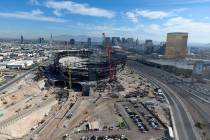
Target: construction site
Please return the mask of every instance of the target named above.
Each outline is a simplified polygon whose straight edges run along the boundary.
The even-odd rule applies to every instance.
[[[104,37],[103,47],[99,48],[83,49],[70,49],[55,51],[48,63],[41,65],[35,70],[2,91],[0,95],[0,139],[5,140],[9,139],[38,140],[87,140],[91,139],[96,140],[108,139],[131,140],[153,140],[169,138],[173,137],[170,130],[173,128],[173,124],[169,102],[161,88],[156,85],[143,76],[139,74],[127,64],[127,57],[121,48],[115,49],[110,46],[108,40]]]

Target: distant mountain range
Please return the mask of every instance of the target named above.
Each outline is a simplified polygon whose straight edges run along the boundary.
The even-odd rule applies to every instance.
[[[85,35],[70,35],[65,34],[61,35],[57,35],[53,36],[53,40],[64,41],[68,41],[73,38],[74,39],[76,40],[74,41],[78,41],[87,42],[87,39],[90,37],[93,43],[94,42],[102,42],[102,35],[101,37],[97,37]],[[188,42],[188,47],[206,47],[210,48],[210,43],[196,43],[190,42],[189,44]],[[21,38],[17,38],[1,37],[0,40],[17,40]],[[158,44],[160,44],[160,41],[155,41],[154,39],[153,43],[157,45]],[[36,40],[39,38],[33,38],[29,39],[25,38],[23,39],[30,40]],[[140,40],[138,41],[142,44],[146,41],[144,40]],[[48,37],[49,38],[44,38],[47,40],[51,39]]]
[[[66,41],[72,39],[70,38],[74,38],[76,41],[80,41],[87,42],[87,38],[90,37],[92,40],[92,42],[100,42],[102,41],[102,37],[96,37],[84,35],[57,35],[59,36],[54,36],[53,39],[56,40]],[[210,47],[210,43],[188,43],[188,46],[191,47]],[[158,44],[161,42],[159,41],[153,41],[154,44]],[[139,40],[140,43],[144,43],[146,41],[142,40]]]
[[[102,37],[95,37],[83,35],[57,35],[59,36],[54,36],[53,39],[54,40],[66,41],[72,39],[72,38],[76,40],[74,41],[78,41],[87,42],[87,39],[90,37],[93,43],[94,42],[101,42],[102,41]]]
[[[191,47],[210,47],[210,43],[188,43],[188,46]]]

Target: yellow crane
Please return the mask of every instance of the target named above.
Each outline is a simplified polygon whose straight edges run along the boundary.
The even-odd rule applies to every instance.
[[[71,89],[72,88],[72,84],[71,73],[72,73],[71,69],[71,65],[69,63],[67,67],[69,68],[67,68],[68,72],[68,76],[69,88]]]
[[[67,62],[66,60],[65,64],[67,68],[68,78],[69,87],[71,90],[72,86],[72,80],[71,76],[72,70],[71,69],[71,65],[69,61]]]

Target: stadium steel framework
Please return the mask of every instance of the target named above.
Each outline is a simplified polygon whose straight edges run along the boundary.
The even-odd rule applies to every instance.
[[[97,49],[80,49],[76,50],[67,50],[59,51],[54,54],[54,64],[50,65],[45,68],[44,73],[47,78],[50,85],[57,86],[65,86],[70,87],[71,83],[73,87],[78,85],[79,84],[83,83],[88,83],[93,81],[97,81],[104,80],[109,78],[110,64],[110,62],[113,67],[112,68],[113,73],[116,74],[116,72],[120,70],[124,67],[127,57],[123,54],[117,51],[113,50],[112,53],[112,60],[110,61],[108,60],[108,56],[101,51]],[[77,57],[80,59],[85,61],[86,62],[80,64],[79,67],[71,67],[71,73],[69,73],[69,66],[67,65],[63,65],[59,60],[65,57]],[[71,81],[69,81],[69,76],[71,79]],[[74,62],[77,63],[81,63],[79,62]]]

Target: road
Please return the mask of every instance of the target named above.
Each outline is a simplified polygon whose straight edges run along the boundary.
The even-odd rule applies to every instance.
[[[6,88],[17,81],[24,77],[30,73],[38,68],[38,66],[35,66],[35,67],[29,70],[28,70],[19,76],[14,78],[14,79],[11,80],[4,84],[5,85],[0,86],[0,91],[4,90]]]
[[[139,63],[138,62],[130,61],[129,62],[129,66],[134,69],[137,73],[146,77],[153,82],[162,88],[165,92],[169,100],[170,105],[171,105],[175,121],[175,125],[178,135],[178,139],[181,140],[197,140],[201,139],[199,135],[197,133],[194,126],[194,123],[191,116],[186,107],[182,101],[179,97],[176,92],[175,92],[165,84],[162,82],[153,77],[145,71],[142,71],[142,70]]]
[[[29,135],[29,136],[25,138],[26,140],[30,137],[31,138],[35,136],[37,140],[44,140],[42,139],[49,140],[47,139],[51,140],[53,135],[56,133],[57,134],[56,130],[57,131],[61,131],[59,130],[61,126],[59,127],[60,124],[65,120],[65,116],[68,111],[73,104],[68,100],[66,103],[59,107],[61,107],[61,108],[47,120],[46,123],[45,123],[38,128],[36,129],[38,130],[34,130],[34,132]],[[36,137],[36,134],[38,134],[38,137]]]
[[[122,102],[118,102],[116,105],[118,109],[119,112],[127,124],[128,125],[128,129],[116,129],[112,130],[96,131],[89,131],[75,132],[71,131],[73,130],[72,128],[68,128],[60,134],[56,133],[56,135],[52,138],[56,140],[61,140],[62,138],[65,134],[69,134],[71,136],[72,140],[80,140],[81,137],[86,136],[93,136],[91,135],[100,136],[117,135],[124,135],[130,140],[148,140],[152,138],[152,137],[155,138],[159,139],[160,138],[164,135],[163,134],[162,132],[150,129],[148,133],[141,133],[137,126],[136,125],[129,116],[125,110],[123,105],[128,103]],[[60,129],[59,131],[61,131]],[[72,121],[73,123],[73,120]]]
[[[1,91],[8,87],[12,84],[23,78],[30,73],[38,69],[39,66],[48,64],[49,62],[50,61],[45,61],[41,63],[40,64],[33,67],[32,69],[28,70],[22,74],[17,77],[16,77],[13,79],[9,81],[1,86],[0,87],[0,91]],[[1,92],[0,94],[2,94]]]
[[[5,128],[8,127],[8,126],[13,124],[19,120],[20,120],[33,112],[38,110],[41,109],[40,106],[43,107],[47,105],[54,100],[55,100],[55,97],[53,96],[51,97],[45,101],[41,102],[39,102],[41,103],[37,105],[32,107],[32,108],[22,111],[24,112],[18,113],[16,115],[12,116],[1,122],[0,123],[0,130]]]
[[[175,76],[174,75],[164,71],[156,68],[150,67],[140,64],[138,64],[138,67],[141,67],[141,71],[145,73],[145,72],[154,77],[160,81],[161,81],[176,92],[179,97],[186,103],[189,108],[191,108],[192,112],[196,111],[201,117],[203,119],[204,123],[208,124],[209,126],[210,127],[210,103],[208,97],[210,95],[208,91],[204,92],[206,93],[200,92],[204,90],[199,90],[203,87],[202,86],[198,88],[195,84],[193,85],[190,84],[185,82],[180,82],[179,78]],[[191,115],[195,116],[194,113]],[[209,129],[208,132],[209,130],[210,132],[210,128],[207,128]],[[174,82],[169,82],[172,81]],[[203,89],[205,88],[204,86]]]

